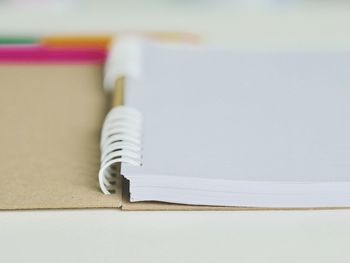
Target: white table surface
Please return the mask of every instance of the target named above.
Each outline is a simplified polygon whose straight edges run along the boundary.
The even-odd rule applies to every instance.
[[[350,210],[333,211],[261,212],[127,212],[100,209],[96,210],[16,211],[0,212],[0,262],[270,262],[350,262]],[[350,50],[350,6],[337,5],[307,6],[281,6],[270,8],[263,6],[259,9],[251,6],[239,7],[232,5],[228,6],[223,4],[216,6],[209,1],[203,6],[198,6],[194,0],[190,5],[179,6],[169,3],[159,5],[145,1],[113,4],[111,0],[102,5],[89,0],[84,6],[63,7],[59,10],[38,10],[32,7],[28,10],[18,6],[0,7],[0,33],[108,32],[133,29],[146,30],[167,30],[190,31],[200,33],[209,44],[224,45],[237,49],[338,49]]]
[[[323,262],[350,262],[350,211],[286,212],[123,212],[115,210],[69,210],[64,211],[45,211],[1,212],[0,217],[0,262],[164,262]]]

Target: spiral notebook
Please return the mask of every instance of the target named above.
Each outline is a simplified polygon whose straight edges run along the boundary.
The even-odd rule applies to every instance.
[[[350,81],[349,54],[329,54],[297,52],[281,53],[236,53],[228,51],[202,48],[166,47],[159,45],[146,44],[143,49],[143,72],[139,78],[132,78],[126,85],[126,107],[118,107],[112,110],[107,117],[105,131],[114,126],[130,128],[124,134],[130,135],[130,141],[126,138],[124,146],[116,146],[109,149],[115,156],[121,155],[122,161],[121,174],[129,180],[131,202],[156,200],[165,202],[198,205],[282,208],[337,207],[350,207],[350,125],[348,118],[350,111],[350,92],[348,88]],[[105,132],[106,138],[117,131]],[[122,153],[116,152],[121,147]]]
[[[143,49],[142,76],[128,79],[125,88],[125,105],[114,109],[105,117],[109,109],[108,98],[102,88],[102,68],[101,64],[51,65],[0,65],[0,83],[3,91],[0,100],[1,142],[0,187],[0,209],[95,208],[120,208],[128,210],[224,210],[338,208],[350,207],[350,125],[348,119],[350,112],[348,85],[350,81],[350,55],[345,53],[275,52],[238,52],[201,48],[180,47],[146,44]],[[132,144],[125,136],[121,176],[114,178],[110,196],[102,194],[98,185],[97,176],[104,153],[99,151],[110,122],[122,128],[119,132],[131,136]],[[107,175],[113,177],[114,167],[110,167]]]

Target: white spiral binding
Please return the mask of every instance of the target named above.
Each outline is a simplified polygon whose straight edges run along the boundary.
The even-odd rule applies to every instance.
[[[142,147],[141,143],[142,131],[142,114],[135,109],[124,106],[119,106],[113,108],[106,116],[102,129],[100,149],[101,147],[101,164],[99,172],[99,182],[101,190],[105,194],[110,194],[115,188],[116,176],[114,168],[114,165],[118,163],[125,163],[137,166],[142,166]]]

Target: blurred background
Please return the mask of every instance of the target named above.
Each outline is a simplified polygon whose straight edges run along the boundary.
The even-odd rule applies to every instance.
[[[288,48],[307,49],[350,49],[350,1],[328,0],[137,0],[122,1],[118,0],[18,0],[0,0],[0,35],[31,34],[96,33],[100,34],[133,30],[158,31],[181,31],[195,33],[201,36],[206,43],[240,49],[284,49]]]

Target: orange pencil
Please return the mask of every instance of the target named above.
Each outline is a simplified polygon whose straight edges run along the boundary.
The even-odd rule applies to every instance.
[[[108,49],[111,42],[113,38],[114,43],[116,41],[116,37],[111,35],[94,35],[72,36],[66,35],[68,36],[47,36],[42,38],[40,42],[43,46],[62,48],[95,48]],[[200,43],[200,39],[197,35],[189,33],[175,32],[131,32],[131,33],[143,36],[147,38],[162,42],[179,43],[198,44]]]
[[[53,36],[43,37],[41,40],[41,44],[45,46],[51,47],[64,48],[96,48],[107,49],[112,40],[112,36],[102,35],[91,36],[85,35],[87,36]]]

